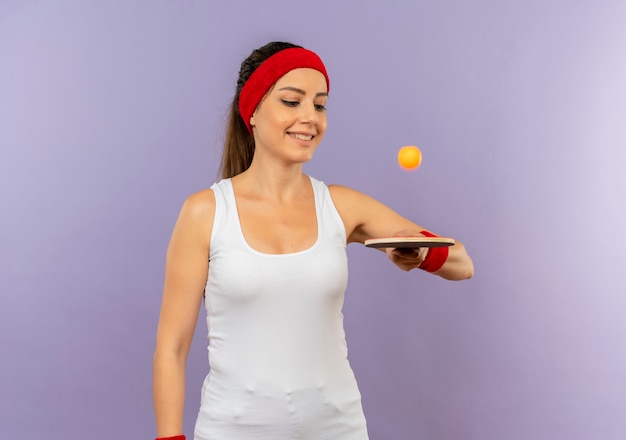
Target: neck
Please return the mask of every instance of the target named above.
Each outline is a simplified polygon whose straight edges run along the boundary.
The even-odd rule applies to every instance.
[[[300,196],[301,193],[309,188],[309,178],[303,173],[302,164],[298,164],[282,165],[274,163],[270,165],[253,160],[249,168],[244,172],[233,178],[237,185],[244,187],[250,192],[264,198],[270,198],[275,200],[286,201]]]

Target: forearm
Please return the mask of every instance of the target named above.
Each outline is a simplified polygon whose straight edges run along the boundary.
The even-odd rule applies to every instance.
[[[185,357],[171,353],[159,353],[158,350],[155,354],[153,364],[153,394],[157,433],[157,437],[164,437],[177,435],[183,433],[183,420],[185,393],[185,365],[186,361]]]
[[[449,249],[448,257],[442,267],[434,273],[443,278],[449,280],[462,280],[471,278],[474,273],[473,263],[462,243],[457,241],[453,247],[452,245]]]

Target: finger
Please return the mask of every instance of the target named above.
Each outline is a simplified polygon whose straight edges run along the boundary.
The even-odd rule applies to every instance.
[[[420,251],[420,248],[396,248],[392,250],[393,255],[403,258],[408,258],[412,259],[419,255]]]

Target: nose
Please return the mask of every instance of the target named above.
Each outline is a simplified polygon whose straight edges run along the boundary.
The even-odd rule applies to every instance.
[[[301,107],[302,111],[300,115],[300,119],[302,123],[305,123],[313,125],[318,125],[320,118],[320,114],[315,107],[313,103],[309,105],[302,105]]]

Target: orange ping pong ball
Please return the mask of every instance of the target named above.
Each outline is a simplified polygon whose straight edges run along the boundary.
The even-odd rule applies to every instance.
[[[401,168],[407,170],[411,170],[416,169],[420,165],[422,160],[422,156],[421,152],[419,148],[415,146],[405,146],[399,149],[398,156],[398,162]]]

